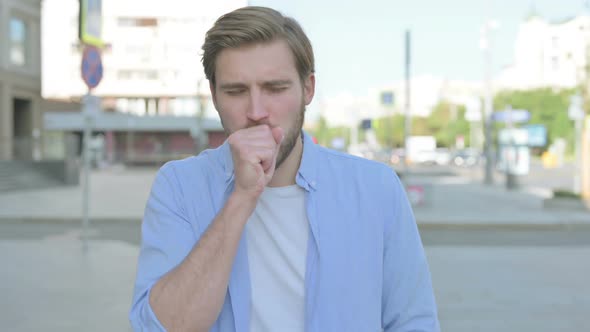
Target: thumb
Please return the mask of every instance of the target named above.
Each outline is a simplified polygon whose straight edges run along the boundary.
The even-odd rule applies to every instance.
[[[284,138],[284,132],[282,128],[280,127],[275,127],[271,130],[274,139],[277,145],[280,145],[282,142]]]

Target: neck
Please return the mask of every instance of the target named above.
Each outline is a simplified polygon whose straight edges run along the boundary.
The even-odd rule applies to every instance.
[[[270,187],[280,187],[292,185],[296,183],[295,181],[297,173],[299,169],[303,151],[303,146],[301,134],[297,138],[295,145],[290,153],[280,166],[276,169],[272,178],[268,185]]]

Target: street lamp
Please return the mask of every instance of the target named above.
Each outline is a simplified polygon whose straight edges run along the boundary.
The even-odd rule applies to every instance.
[[[493,105],[492,76],[492,45],[490,37],[490,32],[500,26],[496,20],[489,20],[484,23],[481,29],[480,44],[480,48],[483,52],[484,56],[485,70],[485,88],[484,111],[484,120],[485,124],[484,128],[485,138],[484,151],[486,159],[485,166],[485,176],[484,183],[489,185],[493,184],[493,168],[492,139],[492,121]]]

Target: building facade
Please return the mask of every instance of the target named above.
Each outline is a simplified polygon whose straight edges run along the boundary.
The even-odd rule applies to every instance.
[[[41,106],[42,102],[41,91],[41,0],[0,0],[0,160],[39,160],[42,156],[42,121]]]
[[[558,22],[549,22],[536,15],[532,15],[521,24],[515,43],[514,63],[503,70],[493,84],[499,89],[513,89],[524,90],[544,87],[567,88],[573,88],[582,84],[588,79],[587,74],[588,59],[590,55],[590,15],[580,15],[576,17]]]
[[[102,38],[106,44],[102,54],[104,70],[103,80],[92,93],[102,98],[104,107],[136,115],[197,115],[202,108],[208,112],[205,116],[216,116],[211,104],[208,83],[205,78],[200,59],[205,34],[219,16],[234,9],[248,5],[246,0],[211,1],[205,0],[171,0],[167,1],[151,0],[142,1],[130,0],[102,0]],[[78,0],[45,0],[43,11],[43,97],[51,99],[67,99],[78,98],[86,93],[87,89],[80,77],[80,65],[82,49],[78,43]]]

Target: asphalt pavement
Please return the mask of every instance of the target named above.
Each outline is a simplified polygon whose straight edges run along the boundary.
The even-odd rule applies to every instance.
[[[587,279],[590,274],[590,231],[556,230],[519,231],[501,230],[446,230],[426,229],[421,232],[430,266],[443,331],[469,332],[474,331],[497,331],[574,332],[590,330],[587,314],[590,310],[590,286]],[[72,223],[18,222],[0,222],[0,259],[5,267],[0,274],[0,330],[17,332],[34,331],[62,332],[95,331],[131,331],[127,321],[139,245],[139,223],[98,223],[91,226],[88,250],[83,250],[80,226]]]

